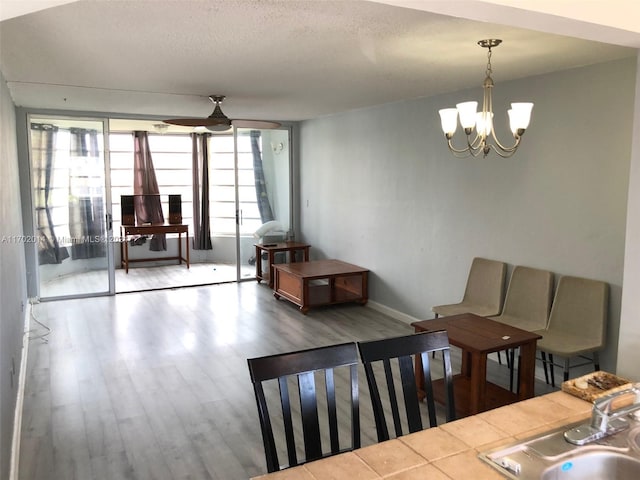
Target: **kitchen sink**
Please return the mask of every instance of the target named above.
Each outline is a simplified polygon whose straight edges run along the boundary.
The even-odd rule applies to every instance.
[[[496,448],[480,454],[480,458],[499,471],[507,478],[523,480],[535,479],[544,480],[636,480],[640,479],[640,422],[630,417],[628,429],[603,438],[582,446],[571,444],[565,438],[564,433],[572,428],[579,427],[579,423],[561,427],[527,439]]]
[[[593,402],[591,421],[568,425],[522,440],[481,453],[479,457],[510,479],[531,480],[640,480],[640,383],[629,388],[603,396]],[[635,401],[614,410],[614,405],[620,400],[628,400],[631,396]]]
[[[602,451],[585,452],[568,460],[559,462],[545,470],[540,477],[541,480],[548,480],[565,479],[570,480],[599,479],[603,480],[608,479],[640,479],[640,460],[633,458],[621,453]]]

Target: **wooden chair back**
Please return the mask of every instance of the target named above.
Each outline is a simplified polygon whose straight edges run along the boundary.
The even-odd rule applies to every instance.
[[[411,335],[357,343],[363,363],[372,401],[373,412],[379,441],[390,440],[383,399],[376,375],[374,364],[382,363],[386,388],[385,398],[389,402],[396,437],[404,435],[402,424],[406,422],[409,434],[423,429],[420,407],[420,398],[416,382],[416,375],[421,375],[424,388],[425,401],[428,411],[429,423],[431,427],[437,426],[436,411],[434,400],[431,364],[436,361],[430,359],[430,352],[442,352],[443,376],[445,391],[446,421],[455,420],[455,408],[453,392],[453,380],[450,353],[450,347],[446,330],[430,332],[422,332]],[[418,372],[414,368],[414,361],[417,356],[420,360],[417,364],[422,366]],[[405,422],[401,418],[401,404],[404,404]],[[397,359],[397,368],[392,368],[392,359]],[[394,370],[399,372],[399,379],[394,378]],[[401,398],[396,388],[400,384]]]
[[[360,447],[360,432],[358,374],[358,356],[356,344],[354,342],[268,356],[259,358],[248,359],[248,367],[255,394],[264,446],[268,472],[272,472]],[[337,404],[340,397],[337,391],[343,384],[349,396],[351,423],[350,434],[351,440],[350,445],[341,448]],[[282,442],[276,443],[273,426],[276,419],[281,420],[284,428],[284,443],[288,460],[288,464],[283,466],[279,463],[278,450]],[[265,385],[270,381],[277,382],[279,394],[279,408],[272,413],[265,394]],[[344,382],[337,381],[334,371],[341,368],[349,371],[348,381]],[[316,382],[324,376],[324,391],[322,395],[317,394]],[[295,437],[294,416],[297,421],[295,425],[302,424],[302,439]],[[321,431],[329,431],[329,446],[323,446]],[[300,440],[303,444],[304,458],[298,459],[297,450]],[[297,392],[290,393],[289,384],[293,380],[297,385]],[[321,419],[323,427],[327,424],[327,428],[321,429]]]

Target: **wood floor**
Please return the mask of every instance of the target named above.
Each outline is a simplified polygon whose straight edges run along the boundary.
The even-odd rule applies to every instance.
[[[413,328],[367,307],[350,305],[314,310],[304,317],[290,302],[276,300],[265,283],[246,282],[127,294],[106,297],[41,303],[33,306],[34,318],[51,328],[51,333],[42,339],[47,330],[33,320],[29,352],[21,440],[19,478],[27,480],[180,479],[244,479],[267,472],[255,404],[246,363],[246,358],[342,342],[374,339],[411,333]],[[363,445],[375,443],[375,432],[364,374],[360,374]],[[492,380],[507,384],[507,368],[489,361]],[[538,384],[538,394],[547,392],[546,386]]]

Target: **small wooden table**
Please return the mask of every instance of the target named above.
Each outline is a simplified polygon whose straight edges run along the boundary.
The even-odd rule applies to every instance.
[[[269,287],[273,288],[274,282],[273,268],[276,252],[286,252],[290,263],[296,262],[295,251],[302,251],[304,256],[304,261],[309,261],[309,251],[310,245],[305,243],[295,242],[280,242],[282,243],[260,244],[254,244],[255,248],[256,268],[256,279],[259,284],[261,280],[268,280]],[[261,260],[262,252],[267,252],[268,256],[268,277],[265,276],[265,272],[262,271],[262,264]]]
[[[450,344],[462,348],[462,362],[461,373],[454,376],[454,396],[457,413],[461,416],[471,415],[521,400],[532,398],[534,394],[534,379],[536,342],[542,336],[470,313],[432,319],[412,323],[416,332],[440,330],[446,329]],[[518,372],[519,382],[518,394],[486,381],[487,354],[520,347],[520,359]],[[434,381],[434,394],[439,401],[444,401],[444,386],[442,381]],[[416,356],[416,371],[421,371],[420,356]],[[417,386],[422,387],[421,375],[416,375]]]
[[[121,253],[121,267],[125,268],[125,272],[128,273],[130,263],[164,260],[178,260],[180,265],[184,260],[188,269],[190,266],[188,224],[153,224],[151,225],[121,225],[121,236],[124,241],[120,243]],[[167,234],[170,233],[178,233],[178,256],[173,256],[138,259],[129,259],[129,255],[127,237],[131,235],[142,235]],[[182,248],[182,234],[185,233],[186,257],[183,257]]]
[[[368,270],[364,268],[337,260],[318,260],[314,261],[280,264],[273,265],[275,281],[275,290],[274,295],[276,299],[283,297],[300,307],[301,311],[306,314],[311,307],[349,302],[357,302],[364,305],[368,299]]]

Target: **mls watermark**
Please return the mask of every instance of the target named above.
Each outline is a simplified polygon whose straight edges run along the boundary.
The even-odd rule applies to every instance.
[[[54,237],[58,244],[65,245],[96,243],[117,243],[125,241],[124,237],[97,235],[84,235],[86,236],[68,237]],[[33,243],[46,244],[52,242],[54,239],[49,239],[43,235],[2,235],[0,238],[0,244],[20,244]]]

